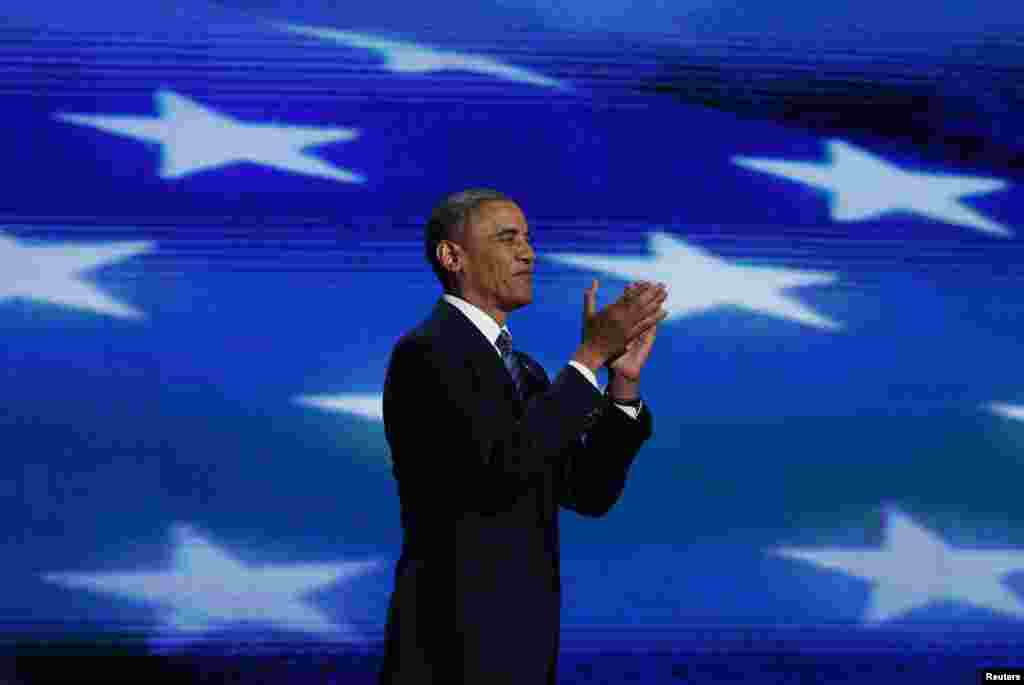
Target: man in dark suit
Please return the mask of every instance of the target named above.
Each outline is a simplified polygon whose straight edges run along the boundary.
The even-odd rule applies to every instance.
[[[383,685],[555,685],[561,606],[558,525],[559,505],[595,519],[606,514],[622,494],[630,463],[652,432],[651,410],[639,399],[639,372],[648,358],[667,293],[663,285],[632,283],[618,301],[596,312],[596,279],[584,295],[583,342],[552,384],[543,368],[523,352],[511,349],[506,315],[531,302],[534,256],[524,215],[516,204],[496,191],[470,190],[447,197],[433,212],[426,227],[426,255],[446,291],[428,318],[397,341],[391,356],[384,385],[383,416],[399,493],[404,539],[387,616],[384,660],[379,682]],[[596,372],[606,366],[611,380],[603,396],[597,385]]]

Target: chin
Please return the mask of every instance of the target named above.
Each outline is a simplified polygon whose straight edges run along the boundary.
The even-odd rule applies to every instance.
[[[524,296],[514,298],[510,298],[508,311],[511,311],[522,307],[532,303],[533,299],[532,293]]]

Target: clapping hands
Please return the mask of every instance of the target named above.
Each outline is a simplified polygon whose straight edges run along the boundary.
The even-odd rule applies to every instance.
[[[607,351],[605,366],[613,373],[629,381],[639,380],[641,370],[648,360],[656,335],[657,323],[666,317],[668,313],[660,307],[667,300],[667,289],[664,285],[643,281],[630,283],[616,302],[597,313],[596,302],[599,283],[596,278],[584,294],[584,343],[594,343]]]

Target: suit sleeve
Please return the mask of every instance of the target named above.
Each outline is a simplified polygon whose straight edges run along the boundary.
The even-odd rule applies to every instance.
[[[547,389],[531,398],[521,417],[488,415],[486,402],[469,364],[432,347],[425,338],[412,337],[401,340],[393,351],[385,381],[383,404],[385,428],[394,463],[394,472],[401,490],[413,499],[430,498],[432,509],[450,512],[464,510],[501,511],[522,491],[529,479],[553,467],[584,428],[589,414],[607,400],[580,374],[567,364]]]
[[[643,443],[653,434],[653,417],[645,401],[637,418],[629,417],[607,399],[607,406],[600,412],[600,417],[588,431],[586,443],[579,439],[574,440],[563,456],[558,504],[581,515],[592,517],[605,516],[620,498],[625,486],[629,468]]]

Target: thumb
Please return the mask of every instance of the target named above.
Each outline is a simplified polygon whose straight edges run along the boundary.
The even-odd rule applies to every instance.
[[[596,313],[596,295],[599,284],[598,280],[594,279],[590,288],[584,291],[584,314],[588,317]]]

